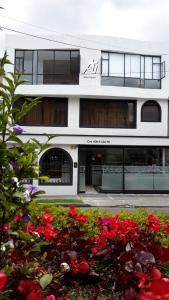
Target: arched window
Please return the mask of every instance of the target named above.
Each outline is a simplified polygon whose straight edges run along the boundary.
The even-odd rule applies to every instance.
[[[141,110],[141,121],[144,122],[161,122],[161,108],[159,104],[155,101],[148,101],[144,103]]]
[[[58,148],[52,148],[45,152],[42,156],[40,160],[40,175],[43,176],[47,176],[50,178],[46,181],[41,180],[40,179],[39,184],[44,185],[72,185],[72,169],[73,164],[72,159],[69,154],[69,153],[62,149]]]

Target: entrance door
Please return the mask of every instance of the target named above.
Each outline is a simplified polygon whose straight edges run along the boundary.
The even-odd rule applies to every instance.
[[[88,186],[94,187],[97,191],[102,192],[123,192],[123,148],[107,147],[103,147],[89,146],[87,147],[80,147],[79,150],[79,192],[85,192]]]

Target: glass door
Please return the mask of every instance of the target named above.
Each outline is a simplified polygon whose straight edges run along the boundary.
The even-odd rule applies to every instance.
[[[84,192],[87,186],[93,187],[95,189],[99,192],[123,192],[123,173],[124,168],[123,163],[123,148],[109,147],[100,147],[93,146],[89,147],[81,147],[79,150],[79,191]]]

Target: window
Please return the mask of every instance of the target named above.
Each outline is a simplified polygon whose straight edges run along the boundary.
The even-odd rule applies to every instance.
[[[105,85],[134,87],[147,88],[161,88],[161,80],[165,75],[165,62],[161,62],[161,56],[149,56],[134,54],[116,53],[106,52],[102,52],[102,71],[101,84]]]
[[[96,99],[80,99],[80,127],[101,128],[135,128],[136,112],[136,105],[135,101],[119,100]]]
[[[141,110],[141,121],[144,122],[161,122],[161,108],[159,104],[155,101],[148,101],[144,103]]]
[[[80,52],[77,50],[15,50],[15,73],[22,72],[24,73],[23,79],[28,80],[28,84],[79,84],[80,60]]]
[[[20,73],[18,72],[24,73],[23,78],[23,80],[27,81],[27,84],[32,84],[33,82],[33,51],[31,50],[16,50],[15,55],[15,73]]]
[[[58,148],[49,149],[49,150],[43,154],[40,160],[40,176],[47,176],[49,177],[48,181],[43,182],[45,181],[40,180],[38,184],[45,185],[72,185],[72,177],[73,163],[69,153],[62,149]]]
[[[144,166],[156,164],[157,165],[162,165],[162,150],[161,148],[145,147],[134,147],[132,148],[124,148],[124,162],[125,166]],[[140,170],[141,172],[141,169]]]
[[[24,126],[49,126],[66,127],[68,122],[68,99],[61,98],[52,98],[48,97],[46,98],[42,98],[39,103],[35,106],[20,120],[20,124]],[[18,108],[24,103],[24,99],[23,99],[16,102],[15,107]]]

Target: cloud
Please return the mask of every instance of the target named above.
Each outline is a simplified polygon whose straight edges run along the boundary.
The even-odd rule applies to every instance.
[[[58,32],[65,33],[96,34],[116,36],[147,40],[169,40],[169,22],[168,18],[169,4],[169,0],[61,0],[23,0],[1,0],[1,5],[6,8],[0,15],[4,15],[40,26],[51,29]],[[13,28],[24,31],[36,34],[48,33],[40,29],[24,25],[13,20],[0,18],[0,22]]]
[[[162,21],[160,16],[154,16],[151,18],[150,18],[148,23],[144,24],[143,30],[145,33],[147,40],[159,41],[164,42],[169,41],[169,20],[166,11],[166,14],[163,14],[163,19]]]
[[[144,8],[153,4],[156,0],[110,0],[112,4],[112,5],[118,9],[122,10],[135,9]],[[164,0],[160,0],[162,1]]]
[[[57,31],[62,32],[86,33],[92,31],[100,23],[102,15],[102,9],[104,5],[102,0],[61,0],[63,1],[57,0],[50,0],[50,2],[45,0],[40,0],[42,1],[37,0],[36,5],[40,4],[40,14],[37,14],[37,10],[33,9],[30,17],[32,22],[37,23],[49,28],[52,28]]]

